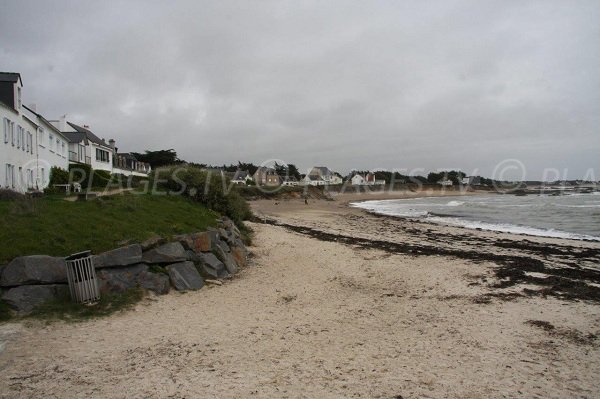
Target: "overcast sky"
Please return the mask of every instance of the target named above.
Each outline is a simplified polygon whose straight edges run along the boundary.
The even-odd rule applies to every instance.
[[[35,103],[39,111],[50,120],[66,113],[68,121],[89,125],[100,138],[115,138],[121,151],[138,151],[174,148],[183,160],[215,164],[281,159],[303,168],[323,164],[339,171],[380,168],[429,171],[444,168],[459,168],[471,174],[491,176],[498,163],[513,158],[524,164],[529,179],[541,178],[543,168],[567,169],[567,178],[581,178],[592,169],[596,179],[600,179],[600,1],[528,1],[222,1],[0,1],[0,70],[22,73],[25,104]],[[520,177],[520,170],[510,170],[515,161],[506,162],[495,170],[506,169],[505,178]]]

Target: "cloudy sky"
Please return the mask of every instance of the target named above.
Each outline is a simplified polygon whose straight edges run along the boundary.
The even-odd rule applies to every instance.
[[[48,1],[0,0],[0,70],[22,73],[25,104],[34,103],[49,120],[64,114],[72,122],[89,125],[101,138],[115,138],[121,151],[138,151],[174,148],[184,160],[216,164],[280,159],[305,168],[317,164],[341,171],[382,168],[411,171],[459,168],[471,174],[520,177],[522,164],[530,179],[542,177],[544,168],[553,168],[573,179],[592,173],[600,180],[600,4],[597,0],[527,1],[266,1]]]

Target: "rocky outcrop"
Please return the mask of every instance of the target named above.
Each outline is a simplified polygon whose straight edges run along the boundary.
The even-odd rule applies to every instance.
[[[151,264],[169,264],[186,260],[186,250],[180,242],[171,242],[160,246],[143,253],[142,260],[144,263]]]
[[[6,291],[2,296],[2,300],[6,302],[10,307],[20,314],[25,314],[30,312],[36,307],[50,300],[63,297],[68,297],[69,293],[68,285],[64,284],[50,284],[46,285],[24,285],[12,288]]]
[[[134,244],[132,245],[126,246],[102,253],[93,257],[93,262],[96,269],[108,267],[126,266],[142,262],[142,248],[140,244]]]
[[[2,274],[0,278],[0,285],[4,287],[38,284],[67,283],[66,265],[64,258],[54,257],[43,255],[34,255],[19,257],[14,259],[2,270]]]
[[[204,281],[195,267],[194,263],[188,261],[170,265],[166,267],[171,282],[174,288],[179,291],[194,290],[201,289],[204,285]]]
[[[201,274],[208,278],[224,278],[230,275],[225,266],[214,254],[209,252],[210,253],[203,253],[199,254],[201,261],[196,264]]]

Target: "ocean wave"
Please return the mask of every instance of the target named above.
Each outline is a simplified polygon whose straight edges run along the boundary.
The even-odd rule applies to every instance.
[[[451,201],[447,203],[446,206],[450,206],[452,207],[464,205],[466,203],[463,201]]]
[[[472,229],[479,229],[489,231],[503,232],[507,233],[518,234],[556,238],[572,239],[577,240],[589,240],[600,241],[600,237],[582,234],[566,232],[553,229],[544,229],[526,226],[521,226],[509,224],[504,224],[500,223],[496,224],[479,221],[473,221],[457,218],[432,216],[425,220],[439,224],[443,224]]]

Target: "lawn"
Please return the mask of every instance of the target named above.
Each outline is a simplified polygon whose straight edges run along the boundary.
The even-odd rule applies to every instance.
[[[216,213],[184,197],[178,196],[162,196],[143,194],[122,194],[81,202],[69,202],[59,197],[10,201],[0,201],[0,265],[5,264],[17,256],[39,254],[62,256],[89,249],[94,253],[99,253],[116,247],[126,241],[140,241],[155,235],[166,236],[205,229],[216,224]]]

